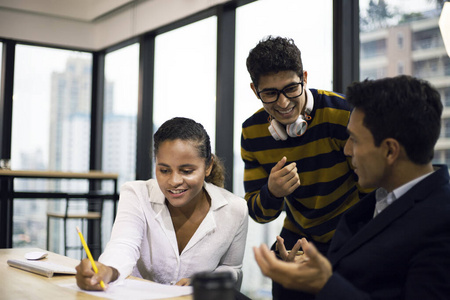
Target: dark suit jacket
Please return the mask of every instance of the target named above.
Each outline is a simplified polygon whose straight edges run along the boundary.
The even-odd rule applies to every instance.
[[[333,267],[333,275],[315,299],[343,299],[347,300],[368,299],[419,299],[423,300],[440,299],[450,299],[450,194],[449,173],[446,165],[441,165],[436,171],[421,181],[400,198],[396,200],[375,218],[373,218],[375,203],[375,191],[368,195],[344,214],[339,223],[328,253],[328,257]]]

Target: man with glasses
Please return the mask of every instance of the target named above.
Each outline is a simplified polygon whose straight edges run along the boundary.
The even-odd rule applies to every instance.
[[[284,211],[286,212],[283,228],[277,240],[280,249],[292,249],[289,255],[285,250],[278,253],[282,260],[293,260],[300,245],[297,241],[304,237],[313,242],[321,253],[326,253],[340,216],[350,207],[359,201],[361,195],[357,185],[357,178],[353,171],[349,160],[342,151],[348,136],[346,129],[350,114],[350,108],[343,95],[327,91],[307,88],[307,73],[303,68],[300,51],[291,39],[279,37],[269,37],[259,42],[251,51],[247,59],[247,66],[252,82],[250,86],[263,106],[243,123],[241,143],[241,155],[245,165],[244,177],[245,197],[248,202],[249,214],[256,222],[265,223],[274,220]],[[273,282],[273,299],[309,299],[310,295],[304,295],[300,298],[299,292],[286,289]]]

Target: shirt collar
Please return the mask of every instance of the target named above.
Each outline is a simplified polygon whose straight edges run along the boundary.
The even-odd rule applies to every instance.
[[[433,171],[414,179],[403,185],[397,188],[393,191],[394,195],[396,198],[397,199],[404,195],[407,192],[415,185],[422,180],[434,172],[435,171]]]
[[[381,199],[387,198],[387,204],[389,205],[397,199],[399,198],[408,192],[412,187],[425,178],[434,172],[434,171],[431,172],[416,178],[395,189],[390,193],[387,192],[386,189],[382,188],[378,188],[376,191],[375,196],[377,202],[383,200]]]

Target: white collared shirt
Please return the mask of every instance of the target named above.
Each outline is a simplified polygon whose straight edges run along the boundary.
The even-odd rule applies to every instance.
[[[245,247],[248,223],[248,211],[246,201],[226,190],[205,182],[204,187],[211,199],[211,205],[210,210],[180,255],[170,213],[165,203],[165,198],[154,178],[147,181],[136,181],[125,183],[121,190],[117,215],[112,231],[111,238],[99,260],[103,264],[114,267],[120,272],[120,281],[130,275],[140,277],[164,284],[173,284],[184,278],[190,278],[194,273],[204,271],[230,271],[237,282],[240,282],[242,275],[242,264]]]
[[[404,195],[408,191],[415,185],[426,177],[433,173],[431,172],[414,179],[407,183],[395,189],[389,193],[383,188],[378,188],[376,191],[375,196],[377,204],[374,213],[374,217],[376,216],[388,206],[391,204],[397,199]],[[385,200],[385,205],[378,206],[378,203],[384,202]]]

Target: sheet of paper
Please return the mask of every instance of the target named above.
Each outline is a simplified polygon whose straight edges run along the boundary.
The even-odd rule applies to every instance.
[[[122,284],[110,284],[106,291],[88,291],[82,290],[77,286],[75,282],[71,283],[64,282],[59,284],[60,286],[72,289],[92,295],[110,299],[131,299],[135,300],[154,299],[161,299],[192,294],[193,290],[191,286],[177,286],[165,285],[147,281],[129,279],[125,279]]]

